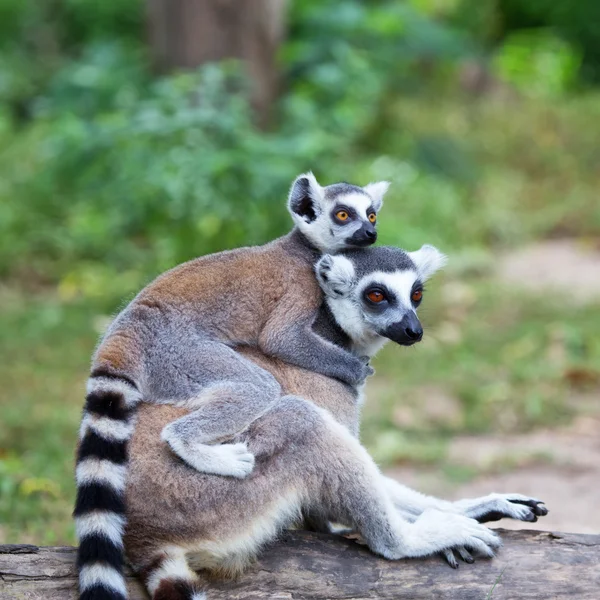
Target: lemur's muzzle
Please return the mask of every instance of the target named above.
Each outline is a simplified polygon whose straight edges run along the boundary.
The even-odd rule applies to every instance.
[[[402,320],[389,326],[382,334],[385,337],[401,345],[408,346],[412,345],[422,340],[423,334],[423,329],[419,320],[414,312],[410,312],[403,317]]]
[[[345,240],[347,244],[359,247],[364,247],[375,243],[377,236],[377,232],[373,224],[369,223],[368,224],[364,224],[351,236]]]

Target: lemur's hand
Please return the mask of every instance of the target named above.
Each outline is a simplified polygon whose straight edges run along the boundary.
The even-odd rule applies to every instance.
[[[529,522],[536,522],[538,518],[548,514],[548,510],[542,500],[519,494],[503,494],[493,493],[480,498],[459,500],[453,503],[453,508],[463,515],[473,518],[482,523],[508,518]]]
[[[375,374],[375,370],[374,369],[370,364],[370,357],[368,356],[361,356],[360,359],[364,364],[365,368],[365,373],[366,373],[364,378],[363,381],[368,377],[369,377]]]
[[[355,387],[364,384],[366,378],[374,373],[373,368],[368,363],[368,357],[357,357],[348,353],[347,366],[346,364],[345,372],[340,374],[339,379],[349,385]]]
[[[363,385],[368,377],[373,375],[375,373],[374,369],[370,366],[369,362],[370,358],[366,356],[358,357],[359,366],[356,372],[356,376],[355,380],[351,385],[358,386]]]

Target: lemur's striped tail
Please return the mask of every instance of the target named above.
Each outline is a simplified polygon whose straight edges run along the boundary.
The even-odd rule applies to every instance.
[[[128,445],[133,432],[135,409],[142,397],[132,381],[102,372],[93,374],[88,382],[87,395],[80,433],[80,443],[77,454],[76,467],[77,496],[74,514],[79,545],[77,560],[81,600],[126,600],[127,592],[123,571],[123,537],[125,522],[125,506],[124,497],[128,460]]]
[[[144,582],[152,600],[207,600],[202,590],[202,585],[198,576],[190,567],[187,562],[185,549],[170,547],[157,557],[141,572]]]

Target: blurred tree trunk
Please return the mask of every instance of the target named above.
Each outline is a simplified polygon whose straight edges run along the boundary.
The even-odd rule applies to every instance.
[[[206,62],[229,58],[240,58],[245,64],[252,83],[252,101],[261,121],[265,122],[278,90],[278,75],[275,58],[277,49],[283,38],[286,0],[148,0],[148,23],[151,48],[156,66],[163,71],[178,68],[194,68]]]

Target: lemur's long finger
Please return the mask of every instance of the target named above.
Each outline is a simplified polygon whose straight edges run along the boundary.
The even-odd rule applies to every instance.
[[[493,558],[495,554],[495,548],[489,545],[485,542],[479,539],[475,539],[469,542],[469,547],[478,554],[485,557],[489,558]]]
[[[506,499],[510,501],[518,502],[527,504],[531,503],[536,504],[543,504],[544,502],[538,498],[533,497],[517,493],[508,493],[504,494],[495,494],[499,497]]]
[[[454,554],[454,550],[452,549],[446,549],[441,552],[442,555],[451,568],[455,569],[459,569],[459,564]]]
[[[543,501],[531,498],[524,499],[518,498],[508,498],[508,501],[514,504],[521,504],[529,507],[536,516],[544,516],[548,514],[548,510]]]
[[[475,509],[474,517],[481,523],[496,521],[502,518],[510,518],[526,522],[536,522],[539,517],[544,516],[548,514],[548,510],[540,500],[517,494],[505,494],[497,497]],[[489,511],[485,509],[489,507]]]
[[[462,546],[460,546],[456,548],[456,550],[460,556],[463,561],[470,564],[474,563],[474,558],[466,548]]]
[[[475,519],[480,523],[485,523],[497,521],[503,518],[510,518],[526,522],[535,522],[538,520],[536,515],[532,510],[528,508],[517,513],[513,512],[490,511],[479,516]]]

